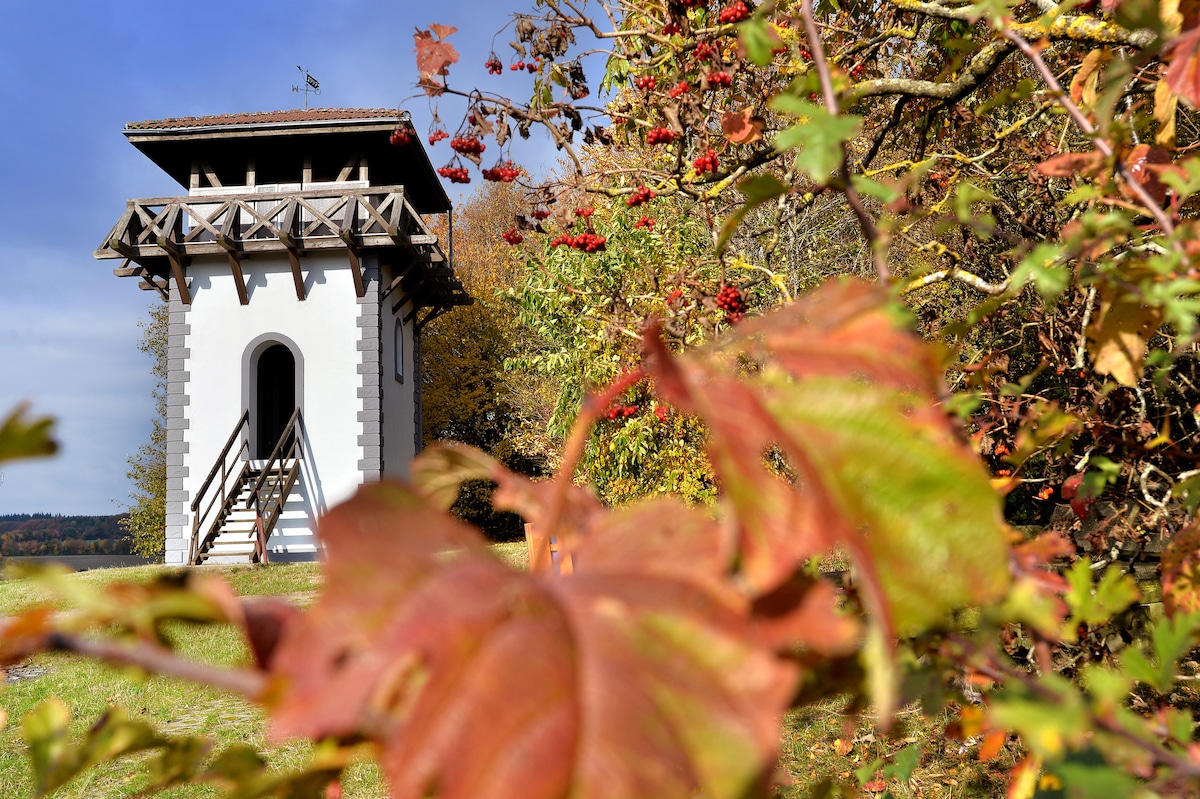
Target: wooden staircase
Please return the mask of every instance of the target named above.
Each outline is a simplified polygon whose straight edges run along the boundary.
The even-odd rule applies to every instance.
[[[299,477],[300,463],[298,442],[302,428],[297,407],[269,458],[256,464],[240,460],[241,452],[249,447],[242,433],[248,424],[249,412],[244,412],[225,447],[192,504],[193,530],[188,562],[195,566],[210,562],[230,563],[235,562],[267,563],[269,558],[267,544]],[[234,451],[234,444],[240,441],[240,445]]]

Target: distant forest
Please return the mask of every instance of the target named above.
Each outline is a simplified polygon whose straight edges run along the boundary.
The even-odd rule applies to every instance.
[[[106,516],[66,516],[46,514],[13,514],[0,516],[0,556],[101,555],[121,555],[130,553],[128,534],[118,523],[126,514]]]

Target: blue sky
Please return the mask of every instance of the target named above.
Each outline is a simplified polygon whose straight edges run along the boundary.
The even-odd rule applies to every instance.
[[[93,260],[91,254],[121,214],[127,198],[182,194],[183,190],[126,142],[121,132],[127,121],[303,107],[303,97],[290,91],[302,78],[295,65],[302,65],[321,81],[322,94],[309,102],[315,107],[394,107],[414,93],[413,30],[437,22],[460,27],[451,40],[463,54],[454,85],[478,84],[519,94],[529,83],[512,73],[492,78],[482,68],[495,33],[507,23],[506,6],[482,0],[457,0],[446,3],[368,0],[166,3],[96,0],[72,4],[6,2],[0,34],[0,355],[0,416],[24,399],[38,412],[57,416],[61,455],[50,460],[1,464],[0,513],[105,514],[119,512],[130,487],[124,475],[127,456],[148,438],[153,409],[148,359],[137,350],[138,328],[154,295],[110,274],[115,262]],[[429,124],[426,101],[407,101],[419,132]],[[502,34],[495,49],[505,63],[511,53]],[[452,129],[459,119],[445,107],[441,116]],[[433,157],[436,166],[449,155],[444,142]],[[553,153],[535,153],[530,157],[551,160]]]

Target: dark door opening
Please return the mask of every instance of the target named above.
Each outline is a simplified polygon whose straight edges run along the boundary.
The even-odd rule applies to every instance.
[[[257,406],[256,410],[257,432],[257,459],[269,458],[296,407],[295,360],[290,350],[282,344],[276,344],[267,348],[259,357],[257,371]]]

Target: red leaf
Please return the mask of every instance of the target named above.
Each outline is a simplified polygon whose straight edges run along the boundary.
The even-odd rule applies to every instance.
[[[435,23],[430,23],[430,30],[436,35],[439,40],[441,40],[458,31],[457,27]]]
[[[1167,187],[1161,180],[1157,171],[1172,162],[1170,156],[1164,148],[1140,143],[1132,149],[1126,161],[1126,165],[1132,178],[1143,187],[1153,200],[1161,206],[1166,201]]]
[[[765,123],[763,119],[754,115],[753,109],[749,106],[739,111],[726,111],[723,115],[721,121],[722,131],[726,138],[735,143],[744,144],[751,143],[762,138],[762,133]]]
[[[1163,552],[1160,566],[1164,609],[1168,616],[1172,617],[1178,613],[1190,613],[1200,611],[1200,522],[1195,522],[1176,535]]]
[[[497,561],[473,533],[401,486],[372,485],[322,518],[321,533],[327,555],[327,586],[312,611],[288,626],[271,668],[278,685],[272,723],[273,738],[365,735],[382,745],[381,761],[394,797],[544,797],[739,796],[763,789],[773,771],[780,717],[795,687],[795,670],[756,642],[742,599],[714,579],[723,566],[718,528],[697,514],[685,523],[704,543],[698,545],[666,532],[634,558],[618,558],[621,547],[593,533],[578,547],[578,571],[569,577],[514,572]],[[669,530],[680,509],[666,503],[614,515],[612,538],[630,538],[634,531]],[[699,578],[680,566],[663,565],[661,555],[677,546],[698,547]]]
[[[427,94],[435,95],[444,90],[444,85],[437,77],[448,75],[448,65],[458,62],[459,56],[453,45],[441,40],[442,36],[454,32],[455,29],[442,26],[432,26],[438,34],[437,40],[430,31],[417,30],[414,34],[415,51],[417,55],[417,66],[420,77],[418,84],[424,88]]]
[[[1165,77],[1167,83],[1173,92],[1184,97],[1194,105],[1200,105],[1200,25],[1184,31],[1168,45],[1167,50],[1170,66]]]
[[[1035,168],[1041,173],[1050,177],[1070,177],[1077,173],[1087,176],[1095,176],[1103,166],[1103,155],[1097,151],[1092,151],[1085,153],[1065,153],[1054,156],[1038,164]]]

